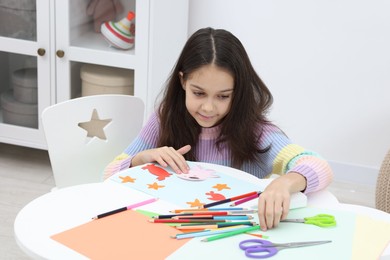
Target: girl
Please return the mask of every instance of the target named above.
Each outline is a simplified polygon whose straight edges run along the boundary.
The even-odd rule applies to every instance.
[[[287,217],[291,194],[300,191],[308,193],[324,189],[332,180],[333,174],[327,162],[314,153],[292,143],[280,129],[268,121],[266,116],[273,100],[270,92],[255,71],[241,42],[228,31],[221,29],[205,28],[197,31],[187,41],[169,79],[161,102],[156,113],[152,114],[139,135],[120,156],[107,166],[104,172],[104,179],[125,168],[152,162],[156,162],[165,167],[169,166],[178,173],[188,173],[188,166],[185,160],[219,164],[239,169],[261,178],[267,178],[273,173],[281,175],[270,183],[258,199],[258,211],[260,225],[263,231],[278,225],[281,220]]]

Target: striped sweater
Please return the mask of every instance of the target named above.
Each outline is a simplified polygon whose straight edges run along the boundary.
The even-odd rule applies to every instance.
[[[267,152],[258,154],[258,160],[251,162],[245,162],[240,169],[253,175],[259,178],[266,178],[273,174],[286,174],[290,172],[296,172],[301,174],[307,179],[307,185],[304,193],[308,193],[320,190],[328,186],[334,176],[328,163],[317,154],[307,150],[300,146],[292,143],[280,129],[272,124],[268,124],[263,129],[263,133],[258,143],[259,148],[264,148],[270,146],[270,148]],[[143,128],[137,138],[127,147],[123,153],[118,156],[105,168],[103,178],[105,179],[120,171],[131,167],[131,159],[139,152],[148,149],[156,148],[157,144],[159,125],[157,115],[153,113]],[[219,135],[220,127],[215,127],[202,129],[196,149],[196,157],[198,161],[203,162],[217,164],[231,167],[230,151],[227,147],[222,145],[220,149],[216,147],[215,142]]]

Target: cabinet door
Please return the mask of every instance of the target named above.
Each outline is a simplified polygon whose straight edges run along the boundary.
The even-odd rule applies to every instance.
[[[99,5],[92,7],[90,0],[56,0],[55,14],[56,20],[56,39],[55,43],[56,55],[56,103],[85,95],[84,88],[86,84],[90,87],[96,87],[95,93],[122,93],[110,85],[111,81],[105,79],[100,70],[94,72],[94,66],[104,67],[108,71],[116,70],[127,71],[132,81],[133,88],[130,94],[138,96],[146,100],[147,89],[145,84],[147,80],[148,56],[148,41],[149,1],[121,0],[119,10],[110,5],[111,1],[99,1]],[[97,15],[105,8],[108,13],[109,21],[116,23],[127,16],[129,11],[133,11],[135,15],[136,34],[134,47],[128,49],[122,49],[111,46],[102,33],[95,30],[95,24],[99,25],[104,20]]]
[[[43,131],[40,120],[40,115],[45,107],[50,106],[50,53],[49,0],[25,0],[13,1],[9,0],[0,2],[0,93],[1,99],[0,103],[1,107],[0,112],[0,142],[4,142],[8,143],[39,148],[46,148]]]
[[[1,0],[0,8],[0,97],[4,96],[0,104],[0,142],[3,142],[37,148],[46,149],[46,144],[40,118],[42,111],[50,105],[83,95],[83,87],[86,80],[82,79],[83,68],[102,65],[104,69],[124,70],[132,79],[133,87],[130,94],[140,97],[146,104],[146,116],[154,110],[155,99],[168,76],[187,37],[188,9],[188,0],[119,0],[120,10],[107,6],[112,1],[96,1],[105,6],[97,6],[89,13],[92,0]],[[102,10],[111,10],[111,21],[115,23],[126,17],[129,11],[135,11],[135,37],[134,46],[129,49],[120,49],[111,46],[101,33],[95,31],[95,24],[101,22],[97,17]],[[35,94],[31,88],[21,93],[22,88],[16,87],[16,95],[14,84],[29,85],[32,78],[36,78]],[[112,80],[106,81],[98,79],[92,85],[99,83],[105,87],[104,93],[112,93]],[[35,69],[33,73],[22,71],[29,68]],[[102,76],[96,72],[88,76]],[[18,107],[14,108],[16,102],[23,103]]]

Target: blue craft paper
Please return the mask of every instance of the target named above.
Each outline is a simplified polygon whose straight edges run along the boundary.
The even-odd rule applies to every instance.
[[[188,208],[192,206],[191,202],[193,202],[197,199],[204,204],[211,203],[221,199],[228,198],[254,191],[264,190],[264,185],[239,179],[219,171],[214,170],[209,167],[205,167],[204,164],[193,162],[188,162],[190,168],[201,167],[206,171],[210,171],[211,177],[204,180],[196,181],[185,180],[181,178],[168,167],[163,169],[169,173],[169,176],[165,174],[161,177],[151,174],[147,169],[142,169],[145,165],[134,167],[121,172],[110,178],[110,180],[120,183],[126,186],[146,193],[150,195],[170,202],[184,208]],[[123,182],[123,177],[129,176],[134,182]],[[226,184],[226,188],[218,190],[218,184]],[[153,184],[160,187],[157,191],[149,186]],[[225,207],[231,205],[228,203],[217,207]],[[163,167],[153,164],[158,167]]]

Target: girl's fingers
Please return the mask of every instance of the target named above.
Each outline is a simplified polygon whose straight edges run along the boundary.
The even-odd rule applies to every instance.
[[[182,173],[188,173],[189,169],[190,169],[185,158],[182,156],[187,153],[191,150],[191,146],[190,145],[186,145],[177,150],[177,154],[178,153],[180,154],[179,158],[180,156],[179,168],[181,169]]]
[[[260,227],[264,231],[278,226],[281,220],[286,218],[288,214],[290,202],[289,197],[287,198],[282,197],[278,196],[272,197],[276,195],[271,196],[267,196],[267,194],[263,193],[259,198],[258,203],[258,214]]]
[[[265,212],[265,216],[267,228],[268,229],[272,228],[274,224],[275,214],[274,216],[274,211],[275,205],[274,207],[274,202],[270,201],[267,201],[266,204]]]
[[[177,152],[181,154],[182,155],[183,155],[190,151],[191,150],[191,146],[189,145],[185,145],[187,146],[184,146],[177,150]]]
[[[281,220],[286,219],[288,215],[290,206],[290,199],[288,199],[284,201],[283,204],[283,211],[282,215]]]
[[[266,202],[264,198],[261,195],[258,200],[258,214],[259,222],[261,230],[265,231],[267,230],[267,226],[266,222],[265,213]]]
[[[162,166],[163,167],[168,167],[168,164],[164,161],[162,157],[158,157],[156,160],[156,162]]]
[[[271,227],[269,228],[276,227],[277,227],[281,219],[283,211],[283,206],[282,202],[284,201],[275,201],[274,205],[273,214],[273,222]]]
[[[178,174],[184,173],[188,173],[189,168],[185,159],[182,155],[182,154],[175,150],[174,148],[170,147],[163,147],[161,148],[160,149],[160,156],[164,162],[168,165]],[[188,147],[184,147],[183,151],[188,150],[187,152],[189,151]]]

